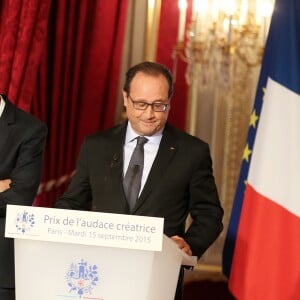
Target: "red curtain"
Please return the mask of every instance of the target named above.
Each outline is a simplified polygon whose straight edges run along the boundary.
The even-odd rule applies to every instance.
[[[25,110],[29,110],[36,79],[37,69],[40,63],[41,55],[45,45],[48,16],[50,5],[50,0],[1,0],[0,3],[0,93],[6,94],[17,106]]]
[[[74,168],[79,149],[85,135],[112,126],[115,122],[115,110],[117,99],[126,14],[128,1],[108,0],[87,0],[83,1],[53,0],[49,20],[49,30],[46,50],[43,54],[43,61],[39,68],[37,85],[33,100],[32,113],[38,116],[47,123],[49,131],[45,157],[43,180],[38,196],[35,202],[36,205],[51,207],[56,199],[62,194],[68,184]]]
[[[173,49],[177,41],[178,24],[179,14],[178,1],[170,0],[162,0],[161,11],[159,31],[157,53],[156,61],[164,64],[173,70],[174,62],[172,58],[173,54]],[[178,63],[176,69],[176,79],[174,87],[174,95],[172,99],[171,111],[169,117],[171,123],[184,130],[186,126],[186,119],[188,100],[188,87],[185,78],[185,76],[187,65],[184,61],[178,59]],[[190,21],[191,17],[192,0],[188,0],[187,21],[187,25]]]

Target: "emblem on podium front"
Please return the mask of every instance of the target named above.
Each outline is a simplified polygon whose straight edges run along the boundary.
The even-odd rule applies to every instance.
[[[91,295],[93,289],[97,284],[99,280],[98,271],[98,267],[95,265],[88,265],[88,263],[82,259],[79,263],[72,263],[66,275],[67,283],[70,289],[69,292],[76,294],[81,298],[87,294]]]
[[[30,231],[32,227],[33,227],[35,223],[35,219],[34,214],[31,214],[26,211],[21,212],[23,213],[18,213],[16,218],[15,220],[15,224],[17,231],[22,233],[24,234]]]

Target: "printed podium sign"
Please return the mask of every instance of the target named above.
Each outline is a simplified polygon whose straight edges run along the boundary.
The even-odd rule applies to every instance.
[[[148,217],[119,214],[114,214],[84,211],[68,210],[49,208],[9,205],[7,207],[7,218],[5,234],[6,237],[60,242],[123,248],[156,251],[161,251],[162,247],[163,227],[163,218]]]
[[[173,300],[181,264],[195,265],[197,259],[182,252],[174,242],[163,234],[163,219],[159,218],[89,212],[47,208],[8,205],[7,210],[5,237],[14,238],[15,246],[15,264],[16,300],[68,300],[72,299],[85,300],[89,299],[103,300]]]

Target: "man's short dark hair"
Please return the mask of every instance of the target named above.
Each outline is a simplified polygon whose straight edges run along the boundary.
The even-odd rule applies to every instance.
[[[169,100],[172,96],[174,87],[173,86],[173,78],[172,74],[168,68],[162,64],[153,62],[149,62],[147,61],[135,65],[133,66],[127,71],[124,85],[123,90],[129,94],[130,92],[130,86],[133,79],[138,72],[141,72],[145,74],[154,76],[163,75],[166,79],[169,85],[168,96]]]

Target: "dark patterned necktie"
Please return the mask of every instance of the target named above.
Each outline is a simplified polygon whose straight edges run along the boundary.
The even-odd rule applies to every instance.
[[[124,178],[123,185],[126,197],[129,205],[130,211],[132,211],[135,205],[138,198],[139,193],[141,186],[141,180],[143,171],[144,163],[144,144],[149,140],[141,135],[135,139],[137,139],[137,144],[135,148],[131,157],[127,171]]]

